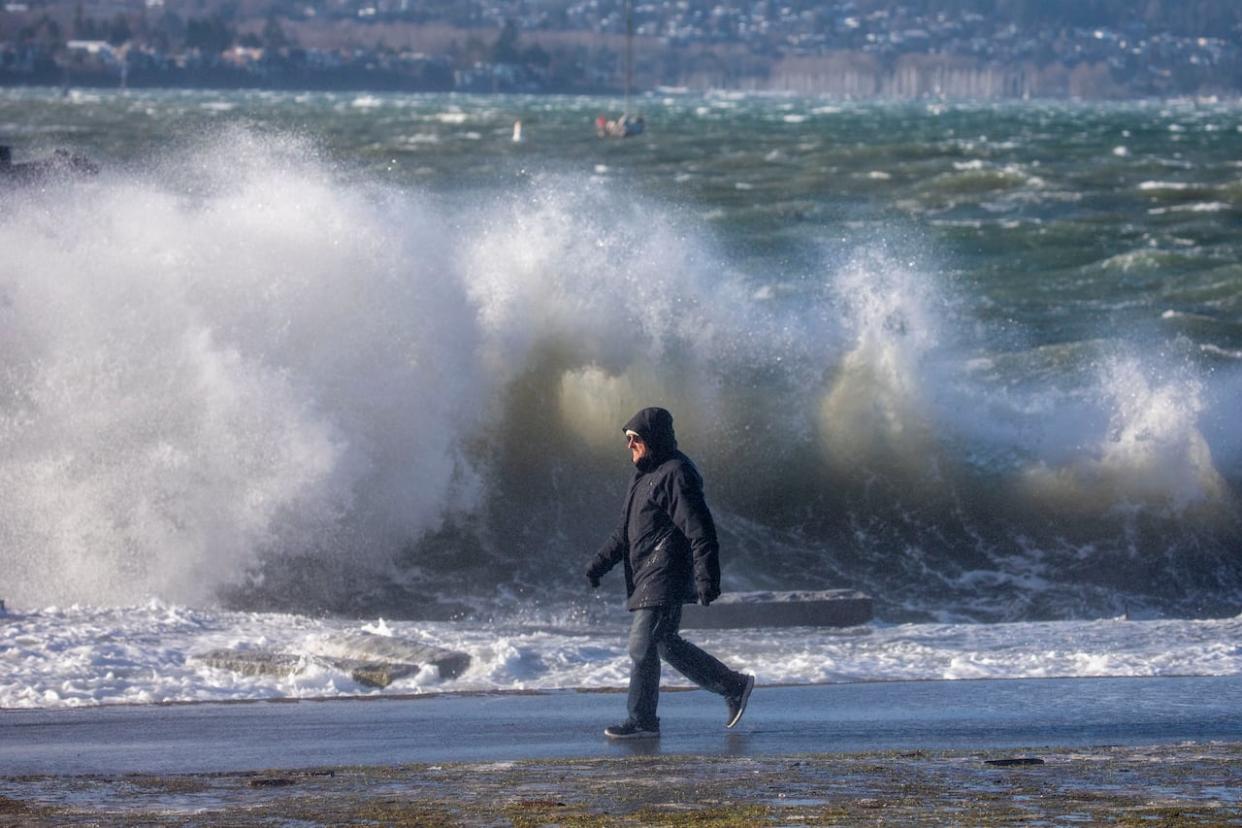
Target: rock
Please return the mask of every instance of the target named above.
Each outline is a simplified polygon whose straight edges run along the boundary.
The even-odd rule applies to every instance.
[[[267,650],[240,650],[218,649],[191,657],[191,660],[214,668],[228,670],[248,676],[265,675],[284,677],[293,675],[301,671],[305,659],[296,655]]]
[[[386,687],[396,680],[417,674],[421,669],[419,664],[391,663],[341,659],[331,661],[332,666],[350,673],[351,678],[363,685],[380,688]]]
[[[400,679],[416,675],[423,667],[435,667],[442,679],[455,679],[469,667],[469,654],[401,638],[393,638],[367,633],[338,633],[314,644],[310,658],[348,673],[357,683],[382,689]],[[210,652],[190,656],[194,662],[244,675],[272,675],[281,679],[300,672],[307,665],[307,656],[264,649],[249,650],[215,649]]]
[[[709,606],[687,605],[683,608],[682,624],[683,628],[716,629],[805,626],[844,627],[864,624],[873,619],[873,603],[871,597],[855,590],[825,590],[821,591],[763,591],[726,593]]]
[[[411,640],[364,633],[341,633],[322,639],[313,645],[309,658],[349,673],[354,680],[366,686],[384,688],[399,679],[418,674],[423,667],[434,666],[442,679],[456,678],[469,666],[471,659],[468,653],[441,648]],[[193,661],[215,668],[229,670],[245,675],[263,675],[286,677],[300,672],[306,665],[309,656],[265,650],[240,650],[219,649],[191,657]]]
[[[456,678],[469,667],[471,659],[467,653],[438,647],[414,640],[362,632],[334,634],[321,640],[314,645],[314,653],[325,658],[387,665],[391,667],[406,666],[435,666],[442,680]]]

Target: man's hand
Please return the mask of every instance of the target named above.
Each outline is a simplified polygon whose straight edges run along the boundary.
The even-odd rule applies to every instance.
[[[719,588],[701,585],[697,588],[698,600],[701,605],[705,607],[718,598],[721,594]]]

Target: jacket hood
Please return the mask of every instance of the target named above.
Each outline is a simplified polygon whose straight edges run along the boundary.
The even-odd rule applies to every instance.
[[[674,432],[672,414],[665,409],[657,407],[643,408],[623,426],[623,431],[633,431],[639,435],[651,450],[653,463],[658,465],[678,450]]]

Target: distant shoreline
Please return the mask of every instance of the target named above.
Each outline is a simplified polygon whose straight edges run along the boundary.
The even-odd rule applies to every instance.
[[[420,88],[391,86],[343,85],[292,86],[233,84],[160,84],[78,83],[64,84],[54,81],[13,83],[0,79],[0,91],[25,89],[69,93],[75,90],[95,92],[274,92],[290,94],[314,94],[325,93],[358,94],[454,95],[468,97],[497,97],[584,98],[615,99],[622,95],[620,90],[604,89],[589,91],[557,90],[525,91],[500,91]],[[1232,91],[1227,94],[1196,95],[1190,94],[1148,95],[1102,98],[1064,96],[1047,96],[1028,98],[917,97],[913,98],[877,97],[844,97],[830,93],[787,89],[679,88],[675,91],[653,90],[636,93],[635,98],[640,102],[671,95],[688,96],[738,95],[765,98],[817,100],[835,104],[872,104],[911,105],[924,104],[1018,106],[1026,104],[1079,104],[1083,105],[1188,103],[1235,104],[1242,102],[1242,91]]]

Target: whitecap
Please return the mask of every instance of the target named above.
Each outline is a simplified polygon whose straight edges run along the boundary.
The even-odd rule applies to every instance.
[[[1190,185],[1184,182],[1150,181],[1144,181],[1139,184],[1139,191],[1179,191],[1188,189]]]
[[[1178,205],[1170,207],[1151,208],[1147,211],[1149,215],[1161,215],[1179,213],[1211,213],[1222,212],[1232,208],[1229,204],[1221,202],[1197,202],[1197,203]]]
[[[1218,356],[1236,360],[1242,360],[1242,350],[1228,349],[1209,343],[1202,343],[1199,347],[1202,352]]]

